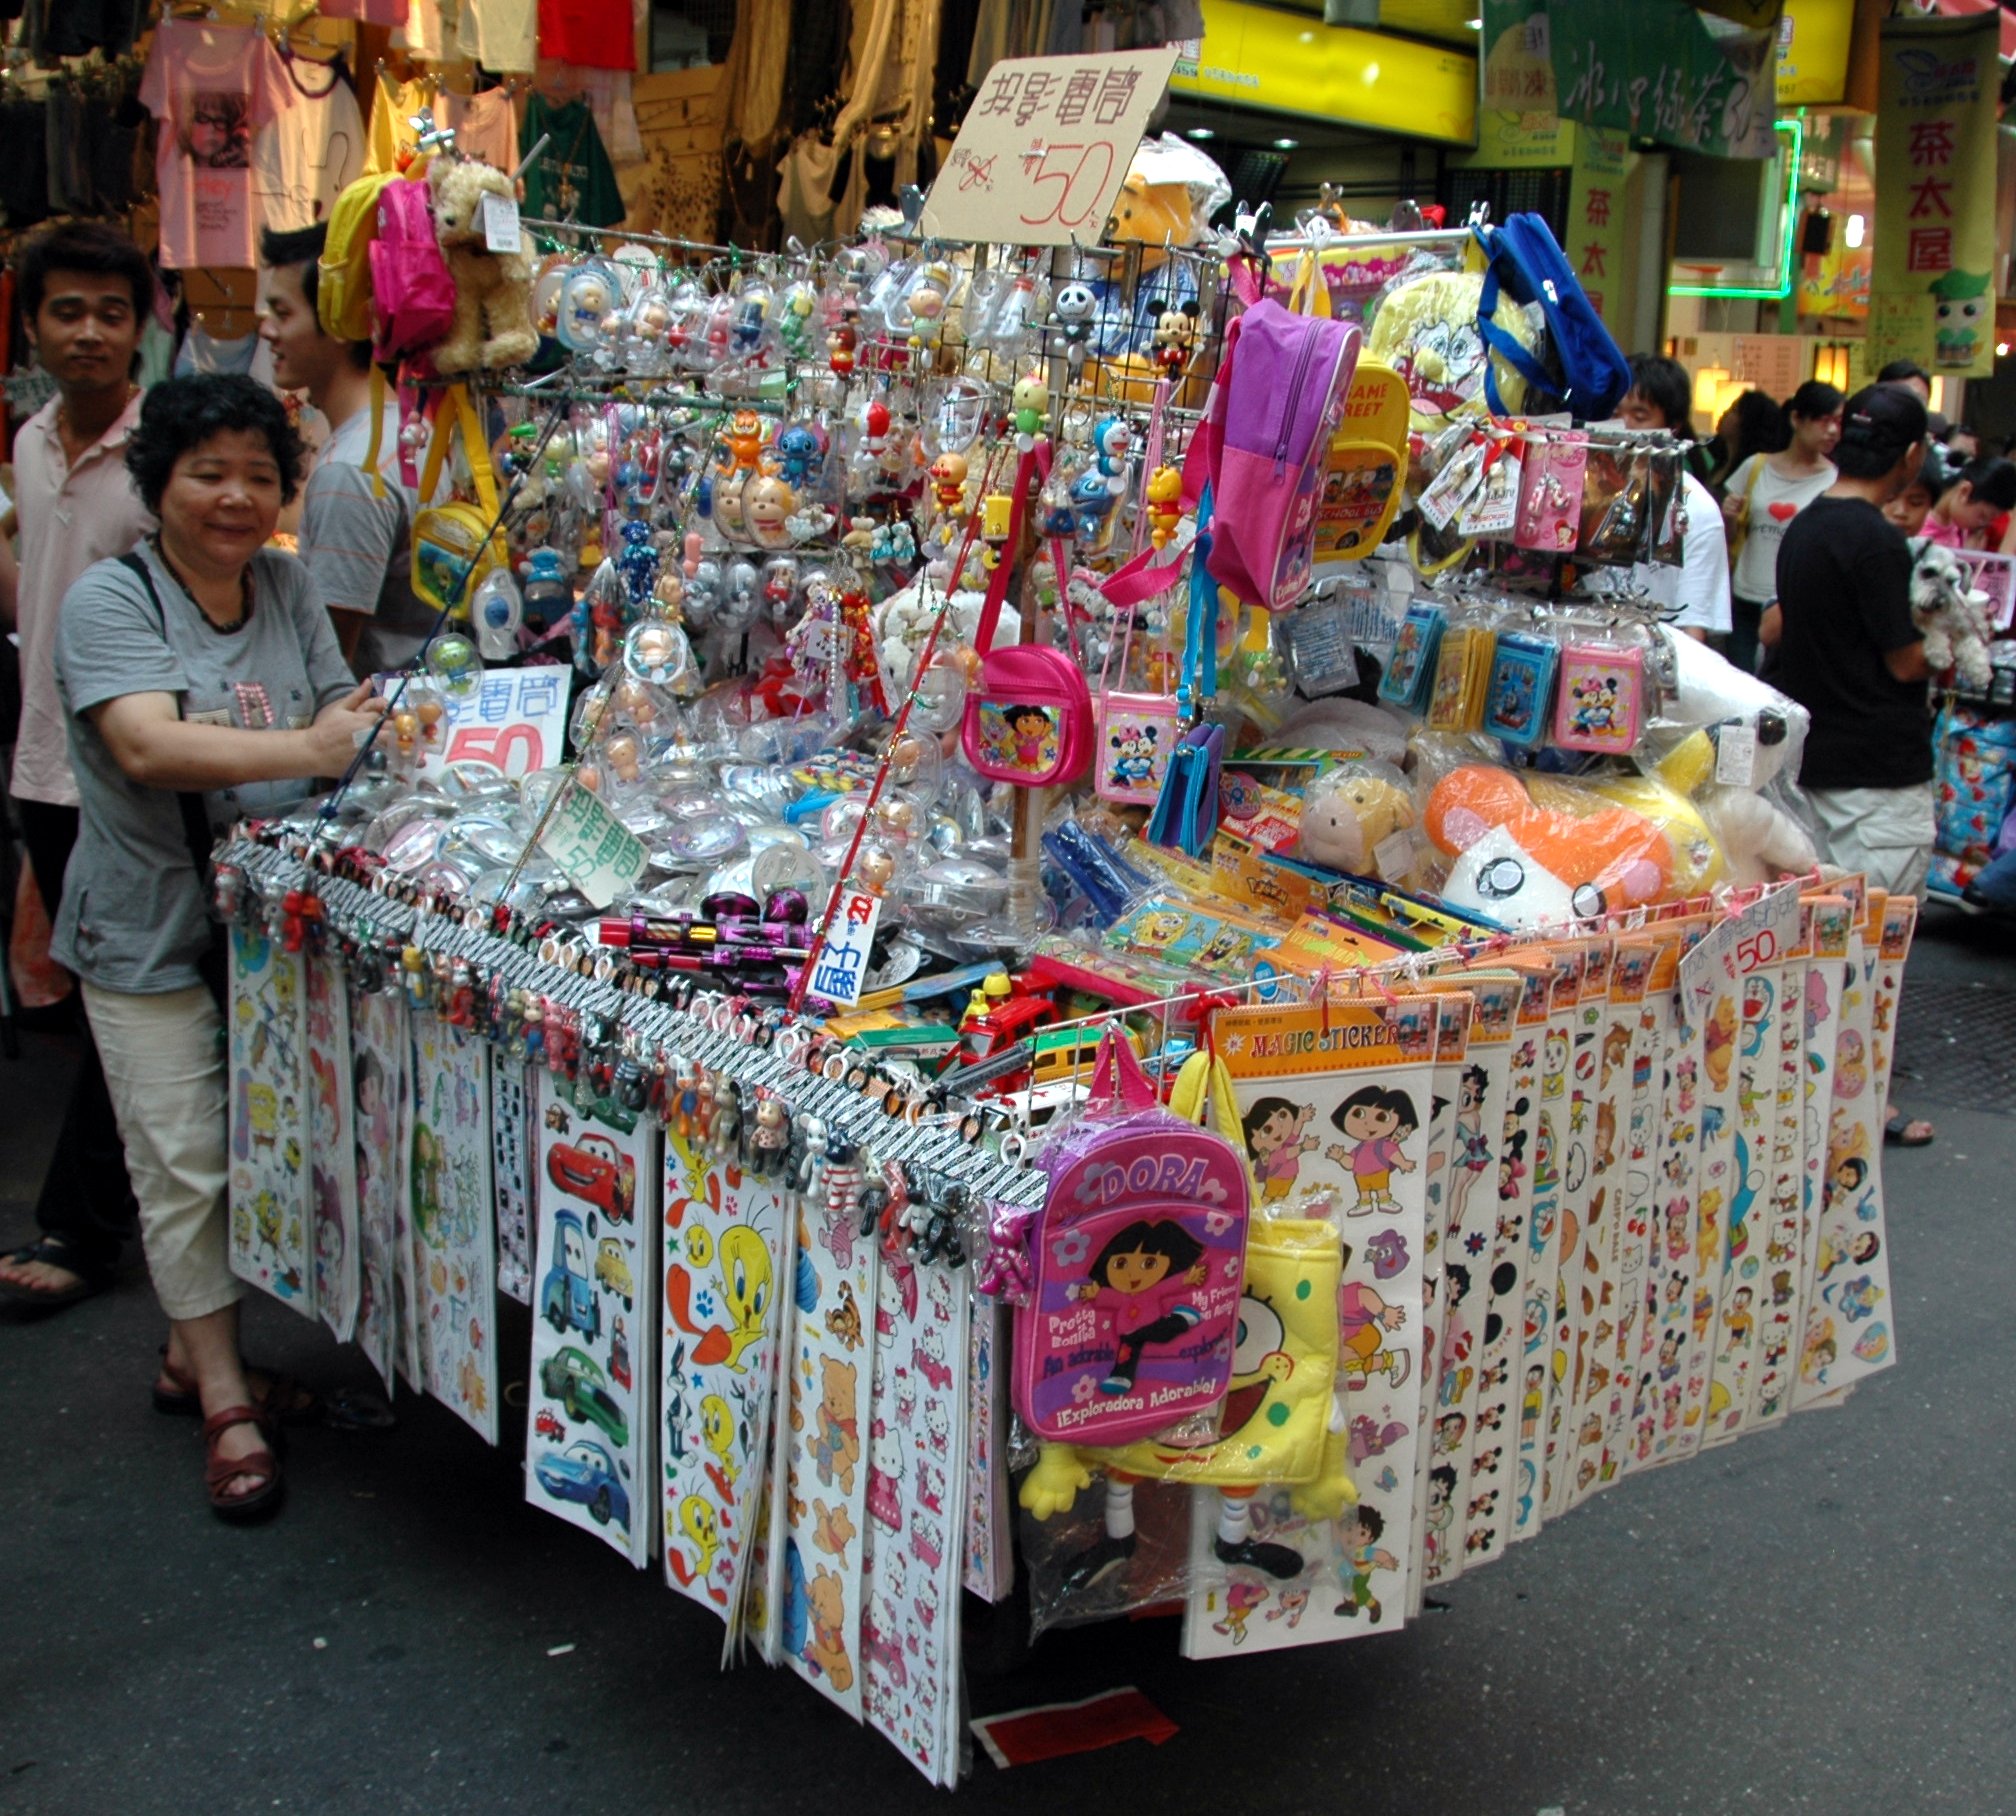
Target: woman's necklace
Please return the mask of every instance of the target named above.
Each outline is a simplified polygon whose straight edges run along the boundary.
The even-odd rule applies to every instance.
[[[216,628],[223,631],[241,630],[250,619],[253,601],[253,582],[249,564],[240,572],[240,609],[237,618],[229,623],[220,623],[204,606],[190,582],[167,554],[159,536],[154,539],[153,546],[163,565],[202,615]]]

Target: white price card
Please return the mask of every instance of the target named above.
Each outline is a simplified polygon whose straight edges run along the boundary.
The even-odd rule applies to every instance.
[[[921,227],[930,238],[1025,245],[1093,244],[1099,241],[1142,134],[1166,90],[1179,53],[1174,45],[1156,49],[1102,54],[1005,59],[990,66],[925,204]]]
[[[636,882],[645,867],[646,853],[642,842],[620,823],[599,797],[569,779],[540,836],[541,846],[578,889],[597,908],[607,905]]]
[[[521,249],[520,212],[516,198],[491,193],[482,197],[482,213],[486,249],[492,253],[518,253]]]
[[[854,1005],[862,994],[881,906],[880,898],[861,889],[843,889],[835,913],[821,944],[809,988],[811,994],[842,1005]]]

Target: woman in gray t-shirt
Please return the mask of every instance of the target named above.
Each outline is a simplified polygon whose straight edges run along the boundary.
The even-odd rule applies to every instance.
[[[206,1491],[219,1516],[240,1520],[273,1509],[281,1479],[264,1427],[285,1408],[261,1403],[248,1386],[238,1347],[239,1282],[228,1268],[226,1077],[221,1008],[204,976],[213,937],[192,847],[200,835],[184,809],[199,804],[206,829],[282,809],[307,795],[314,778],[340,774],[379,707],[351,679],[330,623],[298,562],[265,546],[300,477],[301,447],[276,396],[246,376],[173,379],[149,392],[126,452],[136,490],[161,529],[131,555],[91,566],[63,598],[54,660],[80,792],[80,828],[52,946],[79,977],[123,1138],[152,1278],[171,1325],[157,1397],[201,1406],[207,1450]]]

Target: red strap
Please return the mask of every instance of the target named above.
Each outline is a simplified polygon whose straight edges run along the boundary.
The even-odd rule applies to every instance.
[[[1020,542],[1032,476],[1048,479],[1051,461],[1048,443],[1042,442],[1019,456],[1014,482],[1008,540],[991,575],[974,642],[975,651],[983,657],[990,652]]]
[[[1224,423],[1230,386],[1234,377],[1236,349],[1246,318],[1242,315],[1234,319],[1226,329],[1220,359],[1203,414],[1194,431],[1185,454],[1180,499],[1184,511],[1194,511],[1207,484],[1218,467],[1224,438]]]
[[[1086,1107],[1097,1113],[1134,1111],[1154,1106],[1161,1100],[1154,1084],[1149,1079],[1131,1043],[1110,1023],[1101,1039]]]

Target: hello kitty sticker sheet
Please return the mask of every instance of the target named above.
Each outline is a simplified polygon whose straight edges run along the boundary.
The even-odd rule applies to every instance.
[[[404,996],[396,991],[368,992],[353,990],[350,997],[354,1176],[357,1196],[360,1276],[355,1338],[384,1385],[388,1398],[394,1392],[401,1338],[398,1323],[400,1303],[394,1284],[401,1274],[399,1230],[403,1222],[405,1132],[408,1064],[407,1008]]]
[[[426,1390],[452,1409],[490,1444],[497,1442],[497,1365],[495,1341],[495,1233],[490,1108],[490,1047],[482,1037],[423,1013],[413,1018],[414,1056],[408,1199],[413,1240],[422,1365]]]
[[[782,1652],[787,1665],[856,1720],[861,1720],[862,1530],[867,1514],[869,1397],[875,1351],[877,1250],[859,1231],[860,1169],[834,1173],[817,1162],[807,1190],[798,1196],[793,1281],[795,1320],[784,1360],[789,1372],[787,1461],[783,1473],[781,1609]]]
[[[743,1168],[732,1154],[713,1155],[696,1135],[666,1134],[663,1227],[666,1281],[663,1356],[665,1572],[669,1586],[729,1621],[739,1599],[767,1467],[782,1301],[789,1288],[782,1259],[790,1223],[782,1193]]]
[[[964,1272],[883,1256],[877,1280],[869,1442],[860,1653],[864,1716],[934,1783],[954,1789],[958,1780],[960,1547],[965,1515],[965,1415],[974,1385],[968,1375],[968,1287]]]
[[[337,1341],[349,1341],[355,1332],[361,1279],[352,1078],[346,1060],[351,1051],[348,1001],[343,970],[335,960],[318,953],[309,956],[305,969],[307,1058],[310,1084],[312,1231],[316,1306]]]
[[[301,954],[284,951],[260,926],[236,925],[230,932],[229,1099],[229,1253],[232,1272],[307,1316],[315,1316],[311,1220],[309,1073],[307,1066],[304,966]]]
[[[602,1103],[583,1109],[553,1073],[537,1073],[535,1273],[526,1492],[528,1501],[589,1532],[642,1568],[656,1556],[660,1489],[655,1472],[655,1327],[648,1313],[656,1267],[660,1174],[657,1126]]]
[[[967,1428],[964,1589],[991,1603],[1004,1599],[1012,1587],[1014,1567],[1006,1470],[996,1470],[994,1460],[1007,1428],[1006,1378],[996,1361],[1004,1352],[1002,1324],[1006,1308],[994,1297],[976,1300],[969,1314],[968,1376],[970,1387]]]
[[[492,1059],[490,1119],[496,1210],[498,1292],[529,1306],[532,1294],[530,1237],[533,1199],[532,1146],[530,1135],[530,1085],[525,1063],[499,1052]]]

